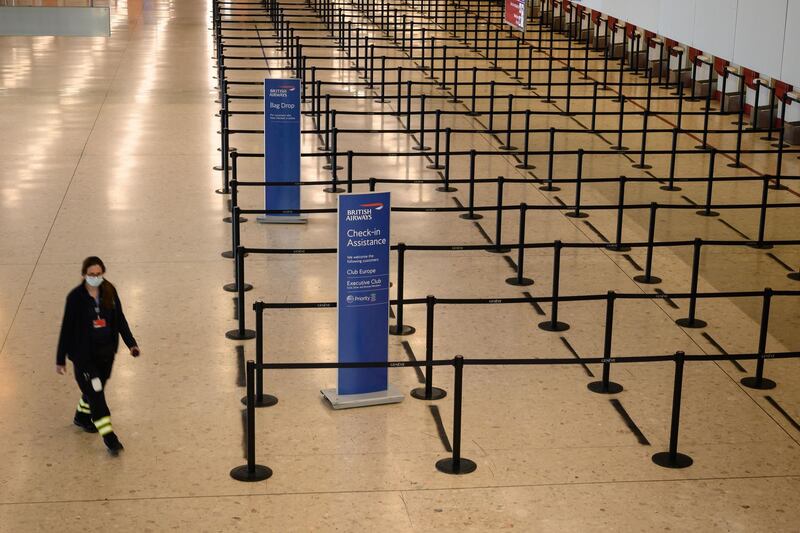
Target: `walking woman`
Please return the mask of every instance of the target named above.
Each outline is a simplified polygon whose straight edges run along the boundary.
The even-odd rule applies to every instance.
[[[81,271],[84,281],[68,294],[57,351],[56,368],[58,374],[67,374],[65,365],[67,356],[73,363],[75,378],[81,391],[81,395],[73,422],[88,433],[100,433],[109,452],[116,454],[124,448],[112,428],[110,412],[105,399],[105,386],[110,376],[121,336],[133,357],[138,357],[140,352],[124,315],[118,295],[114,286],[102,277],[107,269],[100,258],[92,256],[85,259]]]

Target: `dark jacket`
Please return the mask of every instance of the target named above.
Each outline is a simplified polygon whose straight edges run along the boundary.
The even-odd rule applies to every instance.
[[[86,289],[83,282],[68,294],[66,301],[64,314],[57,352],[56,361],[58,365],[64,365],[67,357],[77,364],[89,362],[94,351],[93,321],[96,317],[95,312],[95,301]],[[114,353],[118,350],[120,335],[129,348],[137,345],[123,312],[120,300],[115,292],[113,309],[102,309],[101,314],[106,318]]]

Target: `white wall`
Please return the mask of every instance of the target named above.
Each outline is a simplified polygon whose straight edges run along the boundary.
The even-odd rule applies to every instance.
[[[767,77],[779,79],[800,88],[800,0],[574,0],[578,3],[701,50],[709,54],[756,71]]]

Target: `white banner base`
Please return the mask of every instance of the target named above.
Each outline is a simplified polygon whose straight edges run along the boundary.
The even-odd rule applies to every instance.
[[[398,403],[403,401],[404,395],[397,389],[390,384],[387,390],[361,394],[339,395],[336,388],[325,389],[319,392],[330,402],[333,409],[336,410],[384,404]]]
[[[257,217],[257,222],[263,224],[304,224],[308,222],[308,218],[305,216],[287,216],[265,215],[261,215]]]

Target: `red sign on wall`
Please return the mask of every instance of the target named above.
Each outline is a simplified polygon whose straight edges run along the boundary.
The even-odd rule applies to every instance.
[[[504,22],[514,28],[520,31],[525,31],[526,15],[526,0],[505,0],[505,11]]]

